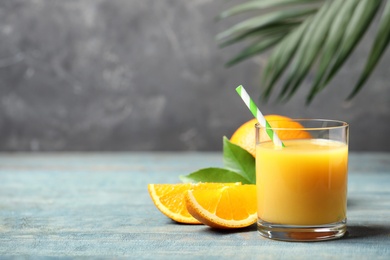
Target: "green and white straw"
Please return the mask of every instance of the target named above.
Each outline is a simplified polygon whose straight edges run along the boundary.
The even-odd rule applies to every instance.
[[[270,125],[263,115],[257,107],[253,100],[250,97],[242,85],[241,85],[236,88],[237,92],[242,99],[253,115],[258,121],[261,126],[265,128],[268,135],[275,145],[275,146],[280,147],[284,147],[283,143],[277,135],[272,129]]]

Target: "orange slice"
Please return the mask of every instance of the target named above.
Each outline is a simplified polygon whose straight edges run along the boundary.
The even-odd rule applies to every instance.
[[[211,227],[224,229],[241,228],[249,226],[256,222],[257,216],[256,193],[256,185],[240,185],[238,186],[227,186],[210,190],[189,190],[185,197],[186,204],[188,212],[196,219],[205,224]]]
[[[200,183],[196,184],[190,183],[182,183],[180,184],[148,184],[148,190],[152,200],[157,208],[165,215],[175,221],[180,223],[193,224],[202,224],[198,220],[193,217],[187,210],[185,200],[185,195],[189,189],[196,190],[200,190],[220,188],[225,186],[240,185],[240,183]]]

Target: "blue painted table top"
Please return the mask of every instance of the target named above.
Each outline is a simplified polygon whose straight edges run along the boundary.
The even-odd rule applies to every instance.
[[[316,259],[320,258],[341,259],[390,259],[390,153],[351,153],[349,167],[348,212],[348,233],[342,239],[322,242],[306,243],[280,242],[259,237],[255,226],[233,231],[217,231],[201,225],[184,225],[175,223],[160,213],[152,202],[147,191],[147,183],[178,183],[180,174],[187,174],[200,168],[214,166],[222,166],[222,153],[42,153],[40,154],[0,154],[0,256],[17,257],[73,257],[156,259],[164,258],[171,259],[195,258],[200,259],[220,258],[245,259]]]

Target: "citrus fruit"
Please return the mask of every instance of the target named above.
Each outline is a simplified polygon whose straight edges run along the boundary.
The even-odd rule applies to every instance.
[[[157,208],[165,215],[173,220],[177,222],[189,224],[202,224],[200,222],[190,215],[186,208],[185,199],[184,200],[186,192],[191,189],[196,190],[213,189],[231,185],[240,185],[240,183],[196,183],[198,184],[190,183],[181,183],[179,184],[148,184],[148,190],[152,200]]]
[[[256,222],[257,216],[256,193],[256,185],[252,184],[248,185],[226,186],[214,189],[204,190],[189,190],[185,197],[186,204],[188,212],[195,218],[204,224],[214,228],[227,229],[246,227]]]
[[[256,145],[255,128],[255,124],[258,123],[257,119],[251,119],[245,123],[240,126],[233,134],[230,141],[235,144],[246,150],[255,157]],[[265,118],[270,124],[274,128],[303,128],[303,126],[297,122],[295,122],[290,118],[284,116],[278,115],[266,115]],[[276,131],[277,135],[281,140],[296,139],[301,139],[310,138],[310,134],[304,130],[288,131]],[[265,141],[269,140],[268,135],[264,132],[260,134],[261,141]]]

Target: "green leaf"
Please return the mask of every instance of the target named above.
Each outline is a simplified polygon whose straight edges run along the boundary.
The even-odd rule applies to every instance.
[[[366,31],[374,18],[380,6],[381,1],[365,0],[359,0],[358,6],[357,6],[345,32],[343,40],[339,48],[340,50],[338,54],[323,83],[323,85],[327,85],[329,82],[338,71],[350,55],[354,48],[355,48]]]
[[[338,11],[344,2],[344,0],[332,0],[334,1],[329,1],[321,7],[317,14],[313,18],[313,20],[310,25],[303,38],[295,56],[295,58],[291,65],[290,73],[289,74],[282,89],[281,96],[285,95],[287,101],[297,89],[306,76],[317,57],[321,51],[324,42],[328,34],[330,28]]]
[[[384,0],[282,0],[258,0],[256,1],[246,1],[242,4],[233,7],[222,13],[219,18],[223,18],[246,12],[256,11],[260,14],[237,24],[217,36],[224,41],[221,46],[226,46],[243,40],[250,39],[257,41],[258,46],[254,41],[240,53],[233,58],[229,65],[233,65],[243,60],[273,48],[261,77],[262,97],[267,102],[275,87],[276,83],[282,79],[288,67],[290,68],[279,95],[280,99],[288,100],[294,95],[310,71],[318,65],[314,80],[306,99],[308,105],[320,91],[325,88],[345,63],[361,40],[375,18],[383,9],[381,5],[385,6],[371,50],[361,74],[348,99],[353,98],[361,89],[381,59],[390,43],[390,0]],[[325,16],[319,14],[325,5],[329,5],[332,10]],[[276,36],[281,34],[286,35],[276,40]],[[323,19],[312,19],[317,16]]]
[[[261,53],[265,51],[274,45],[278,43],[280,39],[284,37],[283,33],[280,35],[276,35],[272,37],[270,37],[262,41],[255,43],[254,44],[249,46],[242,51],[235,57],[229,61],[227,62],[226,66],[231,66],[248,58],[256,55]]]
[[[247,183],[254,184],[256,183],[256,179],[255,158],[251,154],[244,149],[232,143],[224,135],[223,140],[223,159],[225,168],[235,172],[245,179]],[[255,129],[252,130],[255,131]]]
[[[194,172],[187,175],[182,175],[178,177],[184,182],[220,182],[225,183],[236,182],[240,182],[243,184],[256,184],[255,162],[255,158],[248,152],[239,146],[232,143],[224,135],[223,140],[223,154],[224,168],[212,167],[208,168],[204,168]]]
[[[263,40],[267,40],[268,37],[272,37],[276,35],[286,35],[293,29],[301,24],[300,22],[279,22],[281,23],[276,23],[268,26],[264,28],[256,28],[252,30],[245,31],[242,33],[236,35],[226,40],[221,42],[218,47],[225,47],[233,44],[248,38],[253,38],[257,37],[257,39],[259,42]]]
[[[216,18],[221,19],[249,11],[266,9],[267,8],[277,7],[282,6],[290,6],[294,4],[301,4],[317,2],[322,2],[325,0],[263,0],[261,1],[249,1],[245,3],[235,6],[221,13],[221,14]]]
[[[279,78],[283,73],[287,67],[296,51],[302,39],[302,36],[306,30],[312,20],[311,16],[295,30],[292,32],[276,46],[268,60],[267,64],[264,69],[262,77],[262,84],[264,88],[263,93],[263,99],[266,100],[268,99],[274,86]]]
[[[317,10],[312,8],[310,9],[298,8],[300,9],[293,9],[278,11],[271,13],[252,18],[239,23],[227,30],[217,35],[217,40],[221,40],[225,38],[232,37],[237,34],[256,29],[266,28],[266,27],[276,23],[282,22],[285,20],[290,20],[296,18],[305,17],[310,14],[314,13]]]
[[[308,105],[317,93],[322,90],[324,86],[320,89],[320,85],[326,73],[326,72],[330,65],[332,60],[336,57],[338,52],[340,43],[342,39],[348,24],[357,5],[359,1],[344,1],[344,3],[337,14],[329,31],[328,36],[324,44],[322,54],[319,60],[320,63],[310,92],[306,101]]]
[[[221,168],[209,167],[211,168],[207,168],[201,169],[192,173],[188,175],[182,175],[178,177],[184,182],[214,182],[229,183],[240,182],[243,184],[251,184],[248,180],[244,178],[239,174],[233,171],[227,169]]]
[[[390,41],[390,1],[387,1],[379,26],[379,28],[370,53],[364,69],[354,89],[349,96],[348,99],[349,100],[355,96],[360,90],[376,66],[382,55],[385,51]]]

